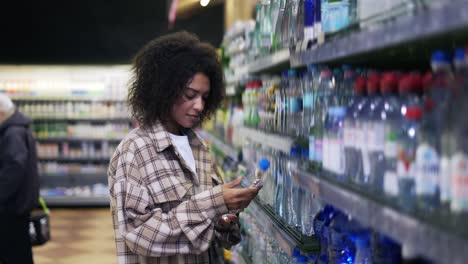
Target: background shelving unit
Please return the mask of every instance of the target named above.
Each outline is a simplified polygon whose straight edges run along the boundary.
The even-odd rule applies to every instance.
[[[50,206],[109,206],[106,174],[111,154],[122,138],[136,123],[130,117],[126,103],[127,86],[131,69],[131,65],[91,65],[87,66],[69,65],[0,65],[0,92],[10,96],[19,110],[33,121],[32,128],[35,133],[38,146],[41,194]]]

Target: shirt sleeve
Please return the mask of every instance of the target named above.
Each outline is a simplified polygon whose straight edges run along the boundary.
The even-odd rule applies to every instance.
[[[135,253],[142,256],[153,257],[167,256],[185,254],[198,254],[207,250],[210,246],[214,231],[214,223],[219,216],[227,212],[223,197],[222,186],[218,186],[193,196],[168,212],[163,212],[159,205],[154,206],[148,188],[140,182],[128,178],[140,178],[145,169],[137,167],[138,162],[134,156],[128,164],[128,157],[120,156],[114,176],[118,180],[111,185],[111,197],[112,209],[117,216],[118,228],[120,235],[130,250]]]

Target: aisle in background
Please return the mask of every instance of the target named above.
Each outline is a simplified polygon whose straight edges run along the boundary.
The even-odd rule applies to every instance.
[[[115,248],[110,211],[108,208],[94,208],[76,209],[51,209],[51,233],[52,239],[45,245],[33,248],[34,254],[34,259],[36,264],[48,264],[57,263],[72,264],[91,263],[110,264],[116,263]]]

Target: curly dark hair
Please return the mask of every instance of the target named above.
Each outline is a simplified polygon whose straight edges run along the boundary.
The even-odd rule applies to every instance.
[[[200,117],[200,122],[210,117],[218,107],[224,97],[224,84],[222,67],[215,49],[210,44],[202,42],[193,34],[183,31],[159,37],[146,44],[135,56],[133,64],[133,77],[130,83],[128,98],[129,105],[133,116],[142,126],[149,126],[158,120],[164,122],[169,118],[172,106],[182,95],[184,90],[196,73],[203,73],[209,78],[210,82],[209,94],[206,100],[204,109]]]

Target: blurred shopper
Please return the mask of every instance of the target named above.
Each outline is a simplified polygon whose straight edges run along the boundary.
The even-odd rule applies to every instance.
[[[29,221],[30,213],[37,203],[38,199],[38,188],[37,155],[35,145],[35,141],[29,128],[31,121],[17,110],[11,100],[6,96],[0,93],[0,263],[5,264],[20,264],[33,263],[32,251],[29,233]]]
[[[240,184],[240,179],[224,185],[214,172],[209,150],[205,144],[192,129],[214,113],[224,96],[223,73],[215,49],[208,44],[199,41],[197,37],[184,31],[156,38],[139,51],[134,60],[134,74],[129,93],[129,101],[134,117],[140,122],[141,127],[130,132],[122,141],[112,157],[108,173],[118,263],[219,263],[218,242],[214,233],[216,224],[220,216],[231,210],[244,209],[259,191],[255,188],[234,188]]]

